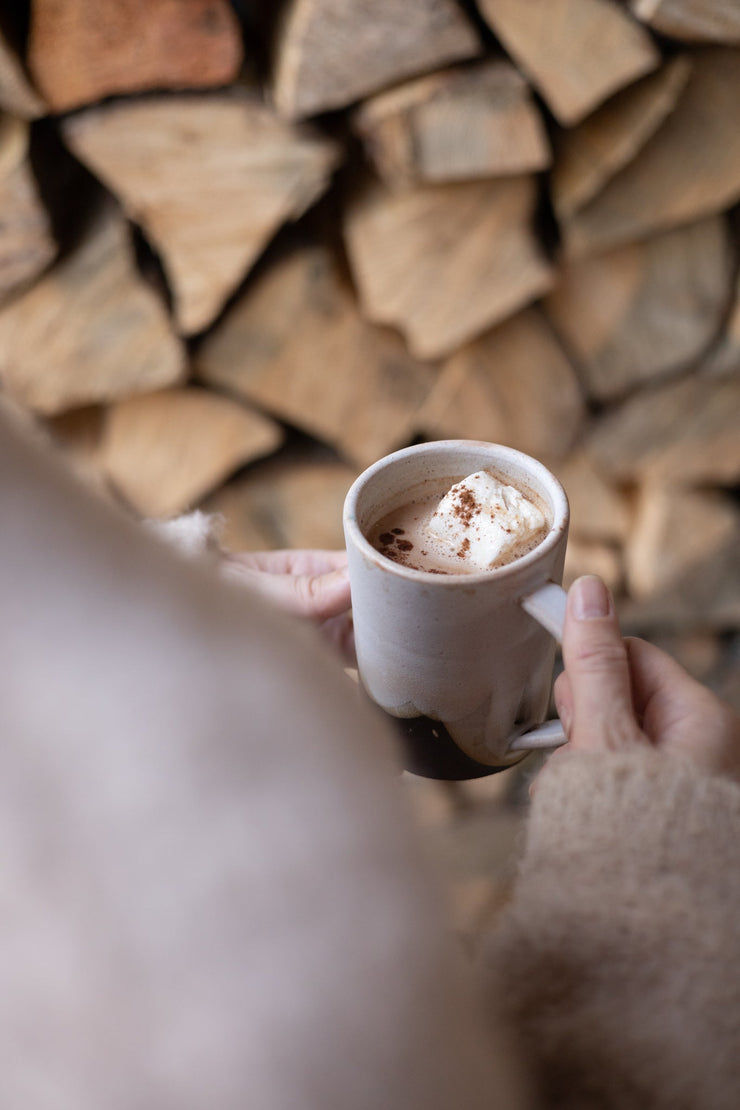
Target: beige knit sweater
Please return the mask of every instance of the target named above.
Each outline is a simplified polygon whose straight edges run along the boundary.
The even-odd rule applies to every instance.
[[[554,760],[542,773],[531,810],[526,850],[513,902],[495,936],[489,938],[485,959],[490,1003],[521,1037],[521,1045],[541,1107],[690,1110],[738,1110],[740,1099],[740,786],[701,774],[675,760],[648,750],[629,754],[576,754]]]

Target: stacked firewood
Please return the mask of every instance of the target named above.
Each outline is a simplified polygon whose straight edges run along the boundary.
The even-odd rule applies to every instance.
[[[167,517],[200,505],[224,515],[224,543],[242,548],[341,545],[341,503],[353,476],[383,453],[420,439],[465,437],[501,441],[540,457],[562,477],[573,507],[568,576],[590,569],[605,576],[617,592],[629,627],[666,637],[698,672],[713,668],[740,627],[740,287],[738,265],[740,178],[740,2],[729,0],[256,0],[31,0],[0,17],[0,374],[3,392],[47,428],[94,481],[140,516]]]

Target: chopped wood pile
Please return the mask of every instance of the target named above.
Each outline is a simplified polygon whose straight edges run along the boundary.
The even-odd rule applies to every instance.
[[[353,476],[379,455],[420,439],[464,437],[501,441],[540,457],[563,478],[573,509],[568,576],[592,569],[610,580],[629,627],[667,640],[703,677],[720,663],[722,643],[740,643],[740,4],[733,0],[347,0],[29,0],[0,15],[0,379],[3,392],[45,426],[95,484],[142,516],[167,517],[200,505],[224,514],[226,545],[244,548],[341,544],[341,503]]]

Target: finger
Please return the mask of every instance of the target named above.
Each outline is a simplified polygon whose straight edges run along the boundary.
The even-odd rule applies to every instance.
[[[572,720],[570,740],[574,748],[619,749],[643,741],[634,712],[627,652],[620,630],[610,592],[597,576],[586,576],[577,580],[569,591],[563,637],[563,657],[572,699]]]
[[[347,667],[356,667],[357,663],[355,650],[354,629],[351,612],[343,612],[337,616],[325,620],[321,625],[321,632],[339,654]]]
[[[306,574],[272,573],[231,564],[224,567],[225,574],[248,584],[264,597],[269,599],[285,610],[296,615],[320,621],[340,615],[350,609],[350,588],[347,567],[343,566],[326,574]]]
[[[347,566],[347,555],[345,550],[302,549],[283,549],[271,551],[230,553],[225,557],[227,564],[273,574],[312,575],[321,575]]]
[[[573,710],[573,698],[569,678],[566,672],[562,672],[556,680],[553,689],[553,695],[557,712],[567,738],[572,730]]]

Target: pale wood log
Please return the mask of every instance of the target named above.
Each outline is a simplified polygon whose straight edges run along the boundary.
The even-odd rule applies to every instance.
[[[645,77],[633,86],[618,93],[577,127],[559,132],[555,140],[555,159],[551,180],[553,204],[560,219],[566,219],[589,201],[615,173],[627,165],[673,109],[688,80],[691,68],[690,56],[678,55],[657,71]]]
[[[740,197],[740,128],[736,127],[737,106],[740,101],[740,50],[709,46],[692,52],[692,72],[673,112],[629,164],[608,181],[607,186],[563,224],[565,251],[572,256],[591,253],[726,209]]]
[[[589,437],[589,446],[599,466],[617,480],[654,480],[677,483],[732,485],[740,480],[740,437],[738,433],[738,414],[740,410],[740,375],[724,377],[705,373],[652,389],[643,389],[598,421]]]
[[[736,0],[630,0],[632,10],[638,19],[650,25],[654,30],[676,39],[690,42],[709,41],[728,44],[740,42],[740,6]]]
[[[60,450],[61,459],[95,495],[109,501],[117,500],[100,465],[100,448],[105,418],[105,407],[91,405],[65,412],[45,419],[42,424],[48,432],[54,445]]]
[[[577,378],[542,313],[529,307],[458,351],[447,360],[418,418],[419,426],[428,437],[478,439],[502,443],[549,460],[563,457],[574,442],[584,417],[584,400]]]
[[[570,505],[570,537],[588,543],[620,545],[625,540],[630,527],[632,514],[629,499],[622,489],[613,482],[608,480],[595,464],[593,457],[588,451],[580,449],[570,454],[566,459],[552,465],[553,471],[565,489]]]
[[[692,365],[717,335],[728,300],[734,265],[733,254],[724,217],[710,218],[601,255],[566,264],[559,273],[558,284],[545,300],[546,310],[563,341],[576,358],[589,394],[599,400],[611,400],[646,382]]]
[[[628,590],[635,600],[667,594],[686,586],[687,579],[711,565],[729,546],[734,545],[738,555],[737,568],[740,572],[740,513],[728,498],[715,491],[701,491],[648,482],[640,489],[637,497],[634,524],[625,551]]]
[[[585,540],[575,537],[569,538],[564,567],[563,584],[566,589],[578,578],[584,575],[599,575],[615,595],[624,588],[624,570],[622,554],[619,548],[597,540]]]
[[[704,365],[706,370],[713,373],[722,374],[740,373],[740,272],[737,273],[734,292],[728,317],[719,343],[709,356]]]
[[[282,442],[283,432],[275,422],[233,400],[199,388],[182,387],[131,398],[113,404],[107,412],[100,450],[101,466],[116,490],[138,513],[151,518],[169,518],[192,507],[238,468],[274,451]]]
[[[291,118],[299,118],[346,106],[361,97],[407,78],[439,67],[450,62],[476,56],[483,50],[477,34],[454,0],[351,0],[288,0],[277,35],[274,68],[273,94],[278,111]]]
[[[500,59],[431,74],[365,101],[352,118],[374,167],[388,186],[396,188],[413,184],[438,183],[536,171],[546,168],[551,160],[549,143],[540,113],[534,102],[527,84],[513,65]]]
[[[292,125],[280,119],[252,94],[236,89],[230,93],[140,98],[89,109],[64,121],[64,137],[72,149],[121,201],[130,217],[140,224],[160,255],[173,292],[176,320],[183,334],[197,333],[209,325],[278,228],[286,221],[297,218],[324,191],[339,159],[339,146],[306,126]]]
[[[46,108],[41,98],[33,87],[16,52],[0,28],[0,108],[22,119],[35,119],[45,114]]]
[[[342,277],[330,252],[322,247],[298,248],[261,275],[202,344],[197,356],[197,370],[202,380],[237,394],[333,446],[350,459],[365,465],[408,440],[416,415],[434,380],[434,370],[410,358],[399,336],[383,329],[374,328],[361,317],[350,287]]]
[[[340,549],[344,547],[342,524],[342,508],[347,491],[357,475],[358,470],[336,460],[282,455],[250,468],[245,475],[232,481],[204,502],[203,509],[220,514],[224,522],[220,543],[227,551],[286,549]]]
[[[28,55],[29,67],[39,89],[53,112],[62,112],[115,94],[169,88],[197,88],[223,85],[233,80],[239,72],[243,52],[241,35],[236,16],[227,0],[33,0]]]
[[[185,369],[184,349],[171,331],[166,311],[158,296],[143,281],[136,270],[128,230],[119,211],[108,206],[96,218],[80,245],[46,274],[31,289],[0,310],[0,377],[5,386],[18,400],[39,413],[51,414],[81,405],[110,400],[172,384],[181,378]]]
[[[659,64],[660,56],[649,34],[611,0],[478,0],[482,15],[508,51],[537,87],[560,124],[570,126],[580,121],[611,94],[652,70]]]
[[[375,322],[398,326],[415,357],[434,358],[445,356],[536,298],[552,285],[552,267],[541,252],[532,227],[535,187],[533,178],[518,176],[487,181],[428,187],[397,193],[371,183],[351,201],[345,213],[345,235],[351,264],[365,314]]]
[[[0,302],[32,281],[56,256],[56,247],[51,231],[49,218],[41,201],[29,160],[29,127],[26,122],[0,113]]]

